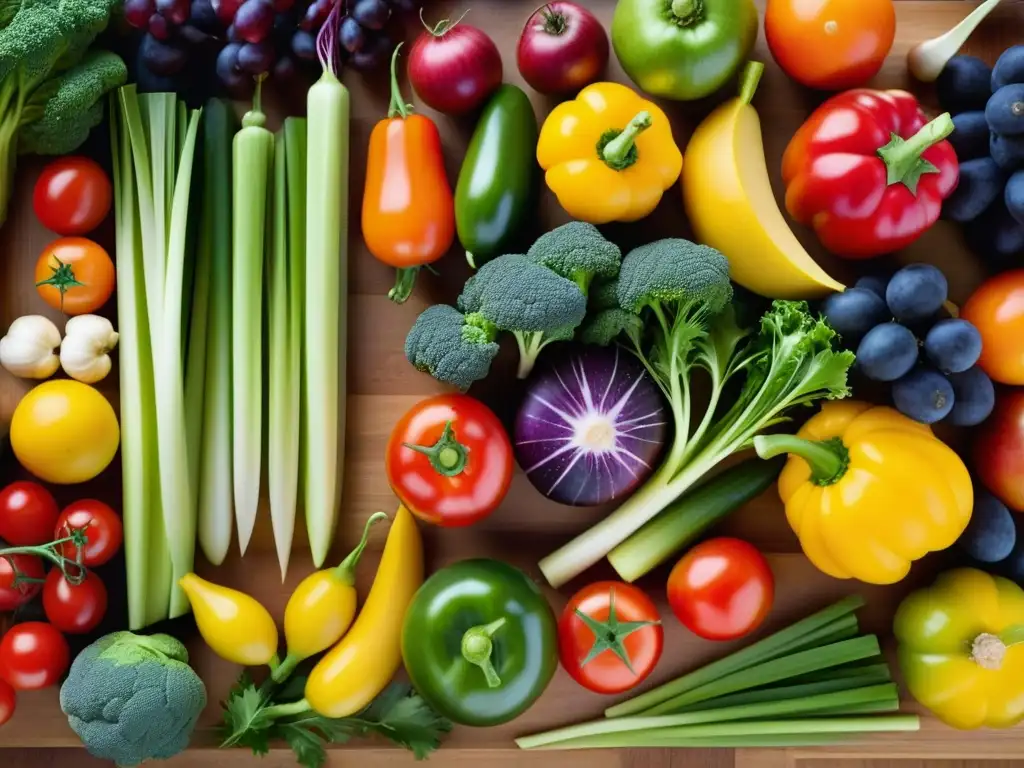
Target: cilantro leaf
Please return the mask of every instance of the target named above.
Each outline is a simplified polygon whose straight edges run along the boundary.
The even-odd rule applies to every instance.
[[[268,697],[263,689],[257,689],[247,671],[242,673],[222,707],[224,711],[221,733],[223,747],[232,746],[248,746],[256,755],[266,755],[269,751],[269,724],[260,717],[268,702]]]
[[[280,723],[277,729],[294,752],[297,762],[304,768],[321,768],[326,762],[325,740],[313,729],[301,726],[297,723]]]

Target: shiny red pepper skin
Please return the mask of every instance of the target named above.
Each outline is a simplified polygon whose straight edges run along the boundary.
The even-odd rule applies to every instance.
[[[865,259],[896,251],[910,245],[939,218],[943,200],[953,192],[959,180],[959,165],[953,148],[944,138],[953,129],[948,114],[929,123],[913,94],[897,90],[855,89],[839,94],[823,103],[794,135],[783,156],[783,179],[786,186],[786,208],[796,221],[813,227],[826,250],[850,259]],[[909,141],[928,124],[924,152],[914,152],[909,144],[896,151],[904,170],[912,169],[903,179],[888,177],[890,163],[882,159],[893,135]],[[918,155],[933,167],[914,171],[915,159]]]

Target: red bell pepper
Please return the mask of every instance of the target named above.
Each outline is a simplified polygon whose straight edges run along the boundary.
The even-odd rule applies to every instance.
[[[915,97],[906,91],[855,89],[836,95],[823,103],[794,135],[783,156],[783,179],[786,186],[786,207],[793,219],[813,227],[823,245],[834,254],[854,259],[870,258],[907,247],[938,220],[944,200],[955,190],[960,176],[956,153],[945,138],[954,130],[949,113],[928,122]]]

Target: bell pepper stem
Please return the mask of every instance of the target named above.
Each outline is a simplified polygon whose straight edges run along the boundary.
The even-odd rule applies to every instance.
[[[412,105],[405,102],[399,84],[397,74],[397,62],[400,50],[403,44],[399,42],[393,53],[390,66],[390,101],[388,113],[389,118],[401,117],[403,119],[407,118],[412,110]]]
[[[367,545],[371,527],[377,522],[388,517],[385,513],[379,511],[372,514],[365,523],[361,539],[358,544],[333,571],[334,578],[341,582],[350,586],[355,584],[355,569],[361,556]]]
[[[276,655],[271,661],[271,677],[275,683],[279,684],[288,679],[302,659],[295,655],[289,653],[283,660],[276,664],[277,660]]]
[[[839,481],[846,473],[849,463],[849,453],[840,438],[818,441],[812,441],[790,434],[776,434],[755,437],[753,443],[756,452],[761,459],[770,459],[784,453],[798,456],[810,464],[812,480],[818,485],[827,486]]]
[[[389,290],[388,297],[390,300],[398,304],[404,303],[410,296],[414,286],[420,267],[416,267],[396,268],[396,278],[394,286]]]
[[[750,104],[755,94],[764,71],[764,63],[756,61],[747,62],[741,75],[740,82],[739,100],[745,104]]]
[[[503,617],[488,624],[470,628],[464,633],[461,643],[461,654],[466,661],[479,667],[485,675],[486,683],[489,688],[496,688],[501,685],[501,681],[493,665],[491,658],[493,650],[492,634],[505,625],[507,619]]]
[[[704,7],[703,0],[672,0],[671,7],[672,14],[676,17],[674,21],[681,26],[690,26],[700,21],[703,17]]]
[[[652,115],[645,110],[638,113],[621,132],[606,140],[600,150],[601,157],[608,166],[615,170],[622,170],[637,162],[635,142],[638,135],[651,126],[653,121]]]
[[[939,173],[939,169],[921,156],[926,150],[947,138],[955,129],[950,113],[944,113],[924,126],[913,136],[908,139],[903,139],[895,133],[891,135],[890,142],[876,151],[887,168],[887,185],[903,183],[911,193],[916,195],[918,184],[922,175]]]
[[[406,447],[427,456],[434,470],[445,477],[452,477],[461,473],[464,469],[468,460],[468,449],[456,439],[451,421],[448,421],[438,441],[430,446],[402,443]]]
[[[1024,643],[1024,625],[1011,625],[997,635],[986,632],[981,633],[972,641],[970,659],[984,669],[996,671],[1001,670],[1008,648],[1011,646]]]

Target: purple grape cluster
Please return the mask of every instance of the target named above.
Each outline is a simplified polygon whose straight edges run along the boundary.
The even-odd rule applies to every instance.
[[[890,384],[893,403],[900,412],[917,421],[928,424],[945,421],[956,426],[975,426],[988,417],[994,406],[994,386],[978,364],[983,341],[978,330],[966,320],[942,315],[949,288],[943,273],[932,265],[914,264],[903,268],[889,278],[864,277],[852,287],[825,300],[822,311],[848,348],[856,350],[856,369],[869,380]]]
[[[338,10],[339,38],[345,64],[360,70],[369,70],[386,62],[394,45],[386,30],[397,13],[415,8],[415,0],[125,0],[124,10],[127,22],[143,32],[139,50],[139,67],[159,78],[173,78],[180,75],[198,50],[213,55],[217,77],[228,93],[242,97],[251,91],[254,78],[264,75],[277,79],[291,77],[307,61],[313,67],[317,61],[316,36],[338,2],[342,4]]]

